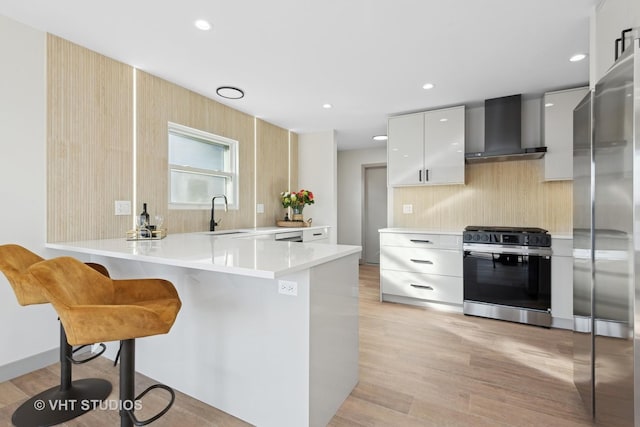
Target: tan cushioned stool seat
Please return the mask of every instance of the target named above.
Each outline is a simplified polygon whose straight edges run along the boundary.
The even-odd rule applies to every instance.
[[[181,307],[181,302],[175,289],[170,282],[162,279],[140,279],[114,280],[99,273],[92,268],[72,257],[60,257],[35,263],[27,270],[42,286],[46,298],[54,306],[66,331],[68,342],[73,345],[81,345],[104,341],[124,340],[166,333],[170,330]]]

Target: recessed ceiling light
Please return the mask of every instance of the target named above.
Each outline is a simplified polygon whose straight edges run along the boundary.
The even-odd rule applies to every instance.
[[[216,89],[216,93],[221,97],[229,99],[240,99],[244,97],[244,91],[238,88],[229,86],[221,86]]]
[[[579,53],[581,54],[576,54],[572,56],[569,60],[572,62],[577,62],[582,60],[586,58],[586,54],[585,54]]]
[[[547,103],[546,102],[545,107],[551,107],[555,105],[552,103]]]
[[[388,139],[387,135],[377,135],[372,137],[372,139],[376,141],[386,141]]]
[[[434,88],[434,84],[430,83],[427,83],[423,85],[423,89],[427,90],[430,89]]]
[[[197,28],[203,31],[207,31],[211,29],[211,25],[208,21],[201,19],[199,19],[195,21],[194,24],[196,27]]]
[[[442,118],[441,117],[440,122],[445,122],[449,120],[446,118]]]
[[[330,109],[332,108],[332,104],[328,103],[326,103],[321,106],[326,109]]]

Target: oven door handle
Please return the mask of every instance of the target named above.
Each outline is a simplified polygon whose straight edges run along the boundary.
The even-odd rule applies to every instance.
[[[420,285],[411,283],[410,286],[416,288],[430,290],[434,290],[434,288],[428,285]]]
[[[426,264],[433,265],[433,262],[429,260],[411,259],[409,260],[415,263],[424,264]]]
[[[551,256],[553,252],[551,248],[545,247],[510,246],[500,245],[467,244],[463,244],[463,251],[467,251],[479,253],[487,253],[511,255],[545,256]]]

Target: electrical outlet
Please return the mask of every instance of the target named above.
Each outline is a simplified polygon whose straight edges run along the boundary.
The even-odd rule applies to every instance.
[[[286,295],[297,296],[297,282],[287,281],[283,280],[279,280],[278,283],[278,293]]]
[[[403,214],[412,214],[413,212],[413,205],[411,204],[402,204]]]
[[[264,204],[259,203],[256,207],[256,213],[260,214],[265,212]]]
[[[115,215],[131,215],[131,201],[122,201],[116,200],[115,203]]]

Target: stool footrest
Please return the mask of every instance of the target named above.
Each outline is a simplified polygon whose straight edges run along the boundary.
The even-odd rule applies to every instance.
[[[157,420],[161,417],[166,414],[173,404],[175,400],[175,393],[172,388],[162,384],[154,384],[146,389],[135,398],[136,401],[139,400],[149,392],[154,389],[163,389],[169,392],[171,397],[169,402],[167,406],[162,410],[152,417],[146,420],[139,420],[135,417],[133,409],[124,410],[130,418],[134,425],[139,426],[145,426]]]
[[[106,350],[106,345],[103,343],[99,343],[99,345],[101,349],[95,354],[90,357],[83,359],[74,359],[73,356],[68,356],[67,358],[71,363],[76,364],[83,364],[93,360],[102,355]],[[75,353],[80,350],[90,345],[83,345],[73,350],[72,353]]]

